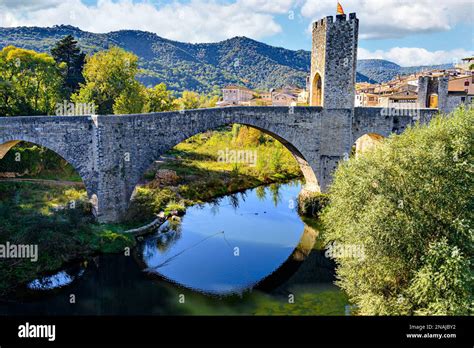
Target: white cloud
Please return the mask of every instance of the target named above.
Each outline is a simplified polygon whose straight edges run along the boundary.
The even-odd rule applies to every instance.
[[[11,9],[16,8],[14,9],[31,10],[37,10],[42,8],[46,8],[50,7],[55,6],[61,2],[61,0],[37,0],[33,1],[29,0],[0,0],[0,7],[3,11],[7,9]]]
[[[363,0],[343,0],[342,4],[346,13],[355,12],[360,20],[360,39],[372,39],[402,37],[415,33],[424,33],[444,31],[450,30],[453,26],[460,22],[471,22],[474,9],[474,2],[470,0]],[[302,15],[313,20],[329,15],[336,15],[336,2],[332,0],[306,0],[301,9]]]
[[[290,10],[295,2],[294,0],[238,0],[237,3],[253,11],[256,11],[268,13],[275,13],[279,14],[286,13]]]
[[[167,38],[189,42],[206,42],[220,40],[235,36],[246,36],[258,39],[280,33],[282,29],[271,14],[287,12],[294,0],[239,0],[233,3],[221,3],[211,0],[192,0],[186,3],[173,2],[158,8],[148,1],[135,3],[131,0],[99,0],[96,6],[87,6],[79,0],[64,1],[50,0],[39,0],[36,7],[25,11],[26,1],[0,0],[0,26],[10,27],[23,25],[28,26],[50,26],[58,24],[68,24],[77,26],[86,31],[99,32],[106,32],[123,29],[132,29],[150,31]],[[5,1],[12,2],[11,6],[1,6]]]
[[[394,47],[387,51],[381,50],[372,51],[362,48],[358,48],[358,59],[385,59],[403,66],[431,65],[457,62],[462,58],[469,56],[473,53],[461,48],[447,51],[442,50],[434,51],[429,51],[423,48],[411,47]]]

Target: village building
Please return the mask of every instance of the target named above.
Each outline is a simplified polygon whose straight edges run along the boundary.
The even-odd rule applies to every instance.
[[[258,94],[259,99],[259,103],[262,105],[271,106],[272,102],[272,92],[263,92]]]
[[[388,107],[403,108],[424,107],[437,108],[439,103],[439,98],[442,98],[445,106],[445,111],[451,111],[461,104],[472,104],[474,99],[474,75],[473,71],[464,70],[463,66],[455,66],[457,67],[446,69],[435,69],[427,71],[423,71],[404,76],[398,76],[394,79],[390,81],[378,84],[371,84],[367,82],[356,83],[355,106],[360,107]],[[418,97],[420,90],[419,81],[425,77],[437,81],[443,79],[447,85],[439,90],[444,96],[430,92],[425,102],[425,96]],[[464,61],[473,62],[473,58],[465,58]]]
[[[451,111],[461,104],[465,104],[466,105],[474,103],[474,75],[465,75],[463,76],[457,77],[449,80],[448,85],[448,89],[447,110]]]
[[[407,109],[416,107],[417,99],[417,93],[413,91],[405,90],[407,91],[401,91],[379,97],[379,101],[377,106],[384,107],[389,107],[402,108]]]
[[[275,91],[273,92],[272,93],[272,105],[275,106],[296,106],[298,101],[298,96],[294,94],[288,93],[283,92],[285,91]]]
[[[309,103],[309,93],[307,89],[304,89],[300,91],[297,96],[297,103],[300,105],[308,105]]]
[[[222,91],[223,96],[223,100],[217,103],[218,107],[219,106],[242,105],[242,103],[248,102],[254,98],[254,94],[252,90],[242,86],[230,85],[223,88]]]
[[[379,95],[373,93],[361,92],[357,91],[356,93],[355,106],[358,107],[375,107],[379,106]]]
[[[461,59],[461,62],[455,65],[456,68],[464,70],[464,71],[468,71],[472,70],[471,68],[474,64],[474,56],[470,57],[468,57]]]

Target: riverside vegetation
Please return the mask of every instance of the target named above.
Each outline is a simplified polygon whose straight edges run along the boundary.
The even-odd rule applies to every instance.
[[[323,213],[324,236],[325,242],[336,241],[342,245],[363,247],[365,258],[342,254],[336,257],[338,284],[348,295],[351,302],[355,304],[360,315],[473,315],[474,269],[473,265],[474,249],[474,109],[461,109],[449,115],[438,116],[427,125],[412,127],[399,136],[393,135],[375,149],[341,164],[337,170],[329,195],[331,203]]]

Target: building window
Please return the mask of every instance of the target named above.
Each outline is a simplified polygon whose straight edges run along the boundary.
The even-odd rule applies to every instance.
[[[465,97],[461,97],[461,102],[464,103],[465,103],[465,99],[467,99]]]
[[[469,82],[467,79],[464,83],[464,86],[469,86]]]

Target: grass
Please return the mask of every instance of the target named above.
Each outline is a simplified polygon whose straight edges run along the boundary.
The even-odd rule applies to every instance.
[[[82,179],[80,175],[75,171],[73,167],[69,165],[67,170],[44,170],[36,175],[28,175],[22,176],[22,178],[29,179],[39,179],[46,180],[63,181],[67,181],[81,183]]]
[[[319,289],[309,286],[297,287],[291,291],[294,298],[294,303],[290,302],[290,297],[275,298],[268,295],[261,295],[257,302],[254,312],[255,315],[291,315],[306,316],[319,315],[323,316],[338,315],[338,316],[345,315],[345,310],[346,306],[349,302],[347,296],[337,288],[328,287]]]

